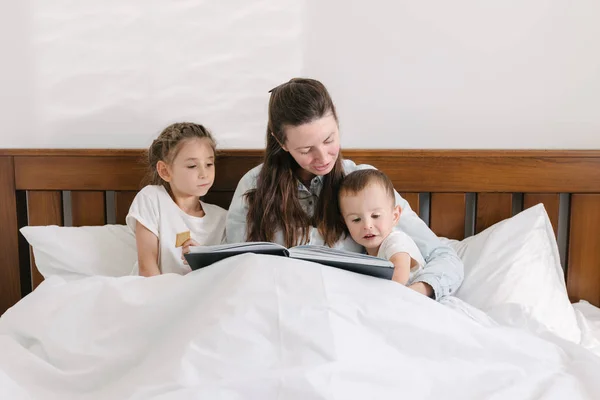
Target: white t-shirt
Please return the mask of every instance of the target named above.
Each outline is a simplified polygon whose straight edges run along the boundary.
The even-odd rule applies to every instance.
[[[159,267],[162,273],[172,273],[185,274],[191,271],[189,266],[185,265],[181,259],[182,249],[176,246],[176,237],[178,233],[189,231],[191,237],[201,245],[216,245],[224,242],[225,232],[226,210],[218,206],[201,202],[202,207],[205,213],[205,217],[198,217],[189,215],[179,208],[163,186],[151,185],[145,187],[137,194],[132,203],[125,221],[134,234],[137,220],[159,238]]]
[[[425,261],[416,244],[412,238],[402,231],[392,231],[384,240],[381,244],[378,252],[377,257],[385,259],[389,261],[394,254],[403,252],[409,254],[410,256],[416,263],[410,270],[409,282],[411,280],[416,272],[425,265]]]

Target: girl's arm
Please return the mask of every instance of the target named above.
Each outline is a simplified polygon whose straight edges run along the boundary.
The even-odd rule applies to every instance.
[[[137,220],[135,231],[136,242],[138,255],[139,275],[148,277],[162,274],[161,273],[158,264],[159,242],[158,237],[138,221]]]
[[[405,286],[409,279],[412,260],[411,256],[405,252],[398,252],[393,255],[390,260],[394,265],[394,272],[391,280],[397,282]]]

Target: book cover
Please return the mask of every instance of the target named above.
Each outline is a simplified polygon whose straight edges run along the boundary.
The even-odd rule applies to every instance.
[[[252,253],[288,257],[317,263],[353,272],[385,279],[391,279],[394,269],[393,264],[387,260],[363,254],[321,246],[309,245],[296,246],[289,249],[275,243],[263,242],[245,242],[247,243],[226,244],[211,246],[198,246],[190,247],[190,252],[184,256],[190,267],[194,270],[207,266],[226,258],[246,253]]]

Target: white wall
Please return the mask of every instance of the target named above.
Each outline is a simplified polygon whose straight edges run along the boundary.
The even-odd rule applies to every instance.
[[[600,148],[600,23],[600,2],[593,0],[469,1],[419,0],[405,1],[311,0],[216,1],[104,0],[27,0],[0,4],[0,43],[3,55],[0,70],[0,147],[146,147],[163,126],[177,120],[195,120],[210,126],[224,148],[262,148],[269,89],[293,76],[303,75],[321,79],[329,88],[339,109],[344,146],[358,148]]]
[[[7,38],[9,50],[1,53],[18,52],[14,65],[4,66],[1,74],[9,83],[9,92],[0,97],[2,113],[0,147],[146,147],[164,126],[179,120],[191,120],[201,122],[212,129],[222,147],[260,147],[263,143],[268,90],[280,82],[300,73],[302,64],[302,20],[303,4],[294,0],[245,1],[85,0],[22,0],[2,3],[0,14],[10,24],[0,36]],[[15,102],[15,96],[22,96],[21,84],[27,85],[27,95]]]
[[[348,0],[344,2],[310,2],[304,72],[324,79],[339,106],[346,147],[454,148],[600,148],[600,11],[600,3],[596,0],[563,1],[555,0],[516,0],[486,1],[468,0],[370,1]]]

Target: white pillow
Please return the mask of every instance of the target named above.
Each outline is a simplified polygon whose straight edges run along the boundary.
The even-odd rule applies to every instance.
[[[124,225],[89,226],[79,227],[61,227],[53,225],[49,226],[28,226],[21,228],[21,232],[33,248],[36,266],[45,279],[53,275],[59,275],[66,278],[101,275],[106,276],[120,276],[131,275],[137,260],[137,254],[135,237],[128,227]]]
[[[543,205],[539,204],[490,227],[477,235],[458,241],[446,239],[463,261],[465,269],[465,275],[463,283],[455,295],[461,299],[485,312],[501,324],[520,327],[536,332],[549,331],[565,339],[576,343],[580,342],[581,332],[578,326],[574,310],[568,298],[563,271],[561,267],[557,244],[550,221]]]

